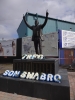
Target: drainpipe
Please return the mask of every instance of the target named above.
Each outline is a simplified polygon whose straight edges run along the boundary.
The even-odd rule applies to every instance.
[[[58,33],[58,19],[56,19],[56,30]]]

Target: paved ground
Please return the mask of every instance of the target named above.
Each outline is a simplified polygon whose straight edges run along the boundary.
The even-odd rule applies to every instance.
[[[7,93],[3,92],[0,91],[0,100],[44,100],[42,99],[33,98],[29,97],[20,95]],[[70,100],[75,100],[75,72],[68,72],[68,76],[70,84]],[[2,73],[7,69],[11,69],[12,71],[12,64],[8,64],[4,65],[5,64],[0,64],[0,73]]]

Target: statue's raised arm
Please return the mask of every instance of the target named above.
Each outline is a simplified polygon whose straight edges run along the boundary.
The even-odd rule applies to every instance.
[[[28,28],[29,27],[32,30],[32,26],[30,26],[27,22],[25,18],[26,18],[26,15],[25,16],[23,15],[23,19]],[[27,13],[26,13],[27,14]]]
[[[47,12],[49,11],[46,11],[46,15],[44,23],[41,25],[42,30],[43,29],[47,22],[49,13]]]

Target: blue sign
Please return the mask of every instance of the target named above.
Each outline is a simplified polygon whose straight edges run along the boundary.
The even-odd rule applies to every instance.
[[[58,40],[59,40],[58,44],[59,48],[62,48],[62,33],[61,35],[62,31],[60,30],[58,30]]]

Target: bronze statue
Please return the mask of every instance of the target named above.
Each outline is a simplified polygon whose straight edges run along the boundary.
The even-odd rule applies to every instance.
[[[39,21],[38,20],[35,20],[35,25],[34,26],[31,26],[26,22],[26,19],[25,19],[26,15],[25,16],[23,16],[23,19],[26,25],[33,31],[33,35],[32,35],[32,41],[34,41],[35,52],[36,52],[36,54],[42,54],[42,36],[43,34],[42,34],[42,30],[46,24],[48,19],[48,15],[49,14],[48,11],[46,11],[46,17],[45,17],[45,20],[43,24],[39,25]],[[38,47],[39,47],[39,50],[38,50]],[[26,13],[27,14],[27,13]]]

